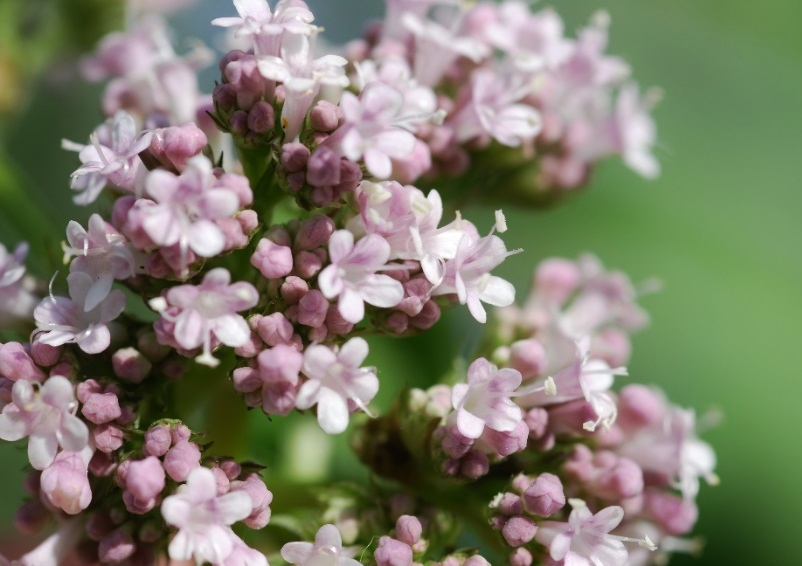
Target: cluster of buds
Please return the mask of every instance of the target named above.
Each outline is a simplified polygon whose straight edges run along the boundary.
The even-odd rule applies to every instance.
[[[237,431],[190,431],[176,401],[177,385],[211,374],[242,396],[241,407],[279,416],[312,410],[325,434],[346,432],[354,413],[366,413],[353,445],[378,475],[402,481],[402,492],[375,489],[297,531],[312,542],[287,542],[279,553],[290,564],[483,566],[490,561],[473,551],[457,549],[458,515],[468,512],[459,490],[473,480],[474,525],[487,531],[513,565],[587,563],[622,566],[636,559],[623,542],[676,550],[694,523],[699,477],[714,481],[715,455],[695,434],[693,414],[670,405],[658,391],[633,384],[614,394],[614,376],[626,376],[630,333],[647,322],[630,280],[590,259],[546,261],[537,270],[532,294],[517,308],[512,284],[492,272],[509,257],[506,216],[497,209],[490,229],[482,232],[453,206],[470,195],[498,201],[547,199],[583,184],[596,160],[614,153],[646,177],[656,174],[653,125],[622,60],[605,54],[607,18],[598,14],[576,41],[563,37],[561,20],[550,9],[532,14],[521,2],[462,4],[457,2],[388,0],[388,17],[339,55],[315,56],[315,17],[302,0],[280,0],[272,11],[265,0],[234,0],[238,16],[214,19],[240,43],[220,59],[221,79],[210,96],[200,94],[195,70],[210,59],[205,47],[180,58],[171,47],[165,23],[132,0],[128,31],[108,35],[81,67],[89,80],[111,79],[102,98],[106,119],[84,143],[62,142],[82,163],[71,177],[76,205],[107,200],[109,215],[91,214],[86,228],[74,220],[66,227],[66,289],[56,273],[47,286],[25,275],[23,243],[11,254],[0,246],[0,330],[32,329],[31,338],[0,342],[0,440],[28,442],[30,500],[17,513],[19,530],[35,533],[55,517],[61,528],[19,562],[24,565],[58,564],[71,552],[87,563],[147,565],[165,557],[224,566],[268,564],[263,549],[248,546],[232,526],[261,530],[269,523],[272,498],[257,466],[219,453],[203,439]],[[371,335],[408,336],[428,331],[446,309],[462,305],[487,329],[487,338],[468,369],[427,390],[412,390],[384,417],[370,407],[380,387],[377,368],[365,365]],[[480,174],[492,165],[511,184],[483,189]],[[523,173],[530,177],[523,190],[511,181]],[[510,488],[494,497],[486,488],[505,484]],[[419,189],[435,182],[443,191]]]

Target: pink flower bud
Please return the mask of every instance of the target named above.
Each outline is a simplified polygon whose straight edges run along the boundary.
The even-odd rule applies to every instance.
[[[393,333],[400,335],[407,331],[409,327],[409,317],[402,312],[395,311],[385,320],[386,327]]]
[[[528,487],[524,493],[523,498],[526,508],[530,513],[544,517],[547,517],[559,510],[565,505],[566,500],[561,480],[558,476],[548,473],[543,473],[538,476],[532,484]]]
[[[255,231],[259,225],[259,221],[258,214],[252,210],[242,210],[237,214],[235,218],[240,225],[241,229],[244,234],[248,235]]]
[[[537,267],[534,278],[538,294],[561,306],[574,291],[580,283],[581,277],[579,270],[574,262],[558,258],[551,258],[543,261]]]
[[[60,359],[62,351],[62,347],[55,347],[39,342],[38,335],[33,338],[31,345],[31,356],[35,363],[43,367],[50,367],[56,364]],[[0,367],[0,376],[3,373]]]
[[[485,442],[502,457],[505,457],[515,453],[523,451],[526,447],[529,434],[529,429],[524,422],[519,422],[514,430],[507,432],[501,432],[486,428],[481,439]]]
[[[332,149],[325,145],[323,146],[318,146],[309,158],[307,165],[307,182],[314,187],[328,187],[339,184],[341,179],[340,170],[340,156]]]
[[[323,266],[323,262],[317,254],[307,251],[300,251],[295,255],[294,267],[297,275],[305,279],[310,279],[320,271]]]
[[[666,413],[666,408],[663,399],[652,389],[642,385],[634,384],[625,386],[619,393],[619,412],[617,421],[622,427],[633,428],[639,428],[660,422]]]
[[[529,379],[541,375],[546,366],[546,354],[542,345],[535,339],[519,340],[513,343],[510,348],[510,359],[507,366],[517,370],[522,374],[523,379]]]
[[[527,426],[529,430],[529,438],[533,440],[537,440],[541,438],[547,433],[549,414],[547,410],[541,407],[535,407],[525,413],[523,421]]]
[[[334,334],[343,335],[350,333],[355,324],[345,320],[342,316],[336,304],[329,305],[329,308],[326,317],[325,323],[330,333]]]
[[[124,439],[123,431],[119,428],[110,424],[101,424],[94,430],[93,435],[97,449],[107,454],[113,452],[122,446]]]
[[[137,348],[151,363],[157,363],[163,360],[171,351],[170,347],[160,344],[157,339],[155,332],[147,331],[139,335],[137,341]]]
[[[327,101],[318,101],[309,113],[310,123],[313,128],[318,131],[328,133],[333,132],[338,126],[343,117],[340,107]]]
[[[234,480],[238,478],[242,471],[241,467],[236,461],[229,459],[221,461],[219,465],[221,470],[223,470],[229,480]]]
[[[628,363],[631,353],[631,343],[628,334],[616,328],[607,328],[593,336],[591,344],[591,357],[595,359],[600,359],[606,362],[612,367],[624,366]]]
[[[78,383],[76,387],[76,397],[81,403],[85,403],[92,394],[102,393],[103,389],[97,381],[93,379],[88,379]]]
[[[151,456],[162,457],[169,449],[172,442],[170,429],[162,424],[149,429],[145,434],[145,440],[144,451]]]
[[[72,515],[76,514],[87,508],[91,501],[92,494],[87,475],[87,466],[82,453],[61,451],[56,457],[53,463],[41,473],[40,487],[42,494],[53,505]]]
[[[411,317],[417,316],[423,309],[427,301],[429,301],[432,289],[431,283],[426,279],[422,277],[415,277],[403,283],[405,295],[401,302],[396,307],[397,309]]]
[[[261,401],[257,402],[254,406],[261,406],[264,412],[268,414],[276,414],[284,416],[288,414],[295,408],[295,404],[297,397],[297,386],[287,381],[279,381],[277,382],[268,382],[263,386]]]
[[[310,150],[303,144],[296,142],[292,142],[283,145],[281,149],[281,154],[280,161],[282,166],[287,172],[292,173],[299,172],[305,169],[310,156]]]
[[[374,557],[378,566],[411,566],[413,562],[413,553],[412,549],[409,545],[388,536],[382,536],[379,540],[378,546],[374,553]]]
[[[518,547],[514,552],[510,554],[509,561],[510,566],[531,566],[533,563],[533,557],[530,551],[522,547]]]
[[[197,445],[186,440],[181,440],[174,445],[166,454],[164,458],[164,469],[173,480],[184,483],[192,470],[200,466],[201,453]]]
[[[243,491],[249,495],[253,503],[253,509],[251,515],[242,521],[250,528],[255,529],[261,529],[269,522],[270,514],[269,506],[272,501],[273,497],[272,493],[268,490],[262,479],[256,473],[250,473],[244,481],[231,481],[231,491]]]
[[[217,85],[213,90],[212,95],[216,106],[223,110],[228,111],[235,109],[237,104],[236,97],[236,89],[233,85],[225,83]]]
[[[230,481],[223,470],[218,467],[212,469],[216,485],[216,492],[218,496],[228,493],[230,486]]]
[[[289,274],[293,268],[293,259],[291,249],[288,247],[276,244],[267,238],[263,238],[259,243],[250,261],[253,266],[260,270],[263,276],[269,279],[275,279],[283,277]]]
[[[433,300],[429,300],[424,305],[420,313],[410,319],[410,323],[412,326],[421,330],[427,330],[433,326],[439,319],[441,315],[440,307]]]
[[[229,127],[232,134],[243,137],[248,133],[248,115],[246,111],[240,109],[234,112],[229,119]]]
[[[332,219],[326,216],[316,215],[302,223],[295,238],[294,249],[299,250],[313,250],[326,244],[336,228]]]
[[[5,344],[0,344],[0,375],[12,381],[23,380],[42,382],[45,378],[45,374],[38,368],[25,349],[23,345],[17,342],[9,342]]]
[[[112,357],[112,362],[115,374],[119,377],[134,383],[141,383],[148,375],[152,368],[151,362],[141,353],[137,350],[129,347],[117,350]]]
[[[627,458],[619,458],[616,463],[603,471],[599,476],[596,482],[597,484],[593,490],[600,496],[613,501],[633,497],[643,492],[644,484],[642,469],[633,461]]]
[[[269,346],[276,346],[280,344],[288,344],[290,341],[294,332],[292,324],[280,313],[277,312],[263,317],[258,321],[256,330],[260,338]]]
[[[299,277],[293,276],[288,276],[285,280],[280,289],[281,296],[288,305],[296,305],[300,300],[309,290],[308,283]]]
[[[522,499],[518,495],[508,492],[503,494],[502,498],[498,503],[498,509],[500,513],[508,517],[522,514],[524,510]]]
[[[117,467],[116,460],[112,458],[108,455],[97,450],[93,455],[88,466],[90,472],[97,477],[106,477],[111,475]]]
[[[447,427],[442,442],[442,448],[445,453],[452,458],[460,458],[466,454],[470,449],[473,446],[474,440],[466,437],[459,432],[457,428],[452,426],[453,427]]]
[[[483,453],[474,450],[470,450],[461,461],[460,466],[460,473],[470,479],[477,479],[487,474],[489,470],[489,462],[487,456]]]
[[[104,511],[95,511],[89,518],[86,524],[86,532],[89,539],[98,542],[104,538],[114,530],[115,526],[108,514]]]
[[[170,431],[173,445],[177,444],[184,440],[189,440],[191,436],[191,430],[185,424],[181,424],[170,427]]]
[[[410,515],[401,515],[396,522],[396,537],[402,542],[410,546],[414,545],[420,540],[422,533],[422,526],[420,521],[417,517]]]
[[[81,411],[84,416],[90,421],[95,424],[104,424],[116,420],[122,413],[117,396],[113,393],[91,393],[84,402]]]
[[[118,564],[123,562],[132,556],[136,550],[136,546],[129,534],[121,529],[117,529],[101,540],[98,549],[98,556],[101,562],[105,564]]]
[[[164,157],[180,172],[185,169],[190,158],[199,154],[208,143],[206,136],[203,131],[191,122],[183,125],[165,128],[160,134],[153,135],[151,146],[151,152],[157,143],[157,139],[161,138],[161,147]]]
[[[155,499],[163,490],[165,486],[165,473],[161,463],[157,457],[150,456],[142,460],[131,461],[127,478],[126,487],[137,499],[144,500]]]
[[[315,328],[323,325],[329,306],[329,302],[319,290],[312,290],[301,299],[298,304],[298,323]]]
[[[513,489],[520,494],[523,494],[526,490],[533,482],[534,480],[530,477],[522,473],[520,473],[514,477],[511,483]]]
[[[249,111],[247,123],[249,130],[261,134],[263,134],[271,130],[275,124],[275,112],[272,106],[263,100],[258,100]]]
[[[294,347],[280,344],[270,349],[263,350],[258,356],[259,374],[262,380],[269,382],[285,381],[293,385],[297,384],[304,358],[303,354],[297,351]]]
[[[538,528],[533,521],[527,517],[523,516],[516,516],[511,518],[507,521],[502,529],[502,534],[507,543],[513,547],[518,547],[531,541],[534,537]]]

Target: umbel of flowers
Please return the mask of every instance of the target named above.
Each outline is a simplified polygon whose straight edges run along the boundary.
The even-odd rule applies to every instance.
[[[205,47],[180,55],[173,50],[164,20],[130,1],[128,28],[108,35],[81,65],[86,78],[107,81],[101,104],[107,119],[83,143],[63,142],[81,161],[70,182],[77,205],[107,204],[85,224],[70,221],[63,246],[66,269],[45,282],[25,272],[25,243],[10,252],[0,246],[0,322],[8,339],[0,345],[0,439],[27,444],[29,500],[17,512],[16,528],[28,535],[56,523],[49,538],[13,563],[49,566],[75,555],[81,563],[152,565],[166,558],[227,566],[273,564],[411,566],[478,566],[489,563],[618,566],[657,563],[672,551],[690,551],[700,479],[715,483],[715,455],[696,433],[693,412],[672,405],[658,389],[631,383],[614,390],[615,379],[627,376],[631,334],[648,322],[631,281],[591,257],[546,260],[536,268],[527,300],[516,307],[514,287],[493,270],[513,254],[502,238],[508,227],[501,209],[474,223],[460,215],[456,205],[473,201],[542,204],[583,186],[599,158],[616,154],[643,176],[657,175],[650,94],[642,99],[625,62],[605,53],[608,17],[598,13],[574,40],[564,35],[560,17],[549,8],[532,13],[522,2],[463,4],[455,1],[387,0],[387,17],[338,54],[319,54],[313,14],[302,0],[234,0],[237,16],[221,16],[211,23],[228,29],[233,48],[219,60],[220,78],[210,95],[201,93],[195,71],[211,59]],[[259,466],[217,451],[214,442],[237,430],[191,430],[176,398],[179,385],[205,374],[239,392],[241,405],[277,418],[301,410],[328,434],[341,434],[357,419],[351,445],[376,479],[368,485],[329,485],[318,492],[317,507],[291,509],[270,529],[272,497]],[[447,376],[430,376],[431,388],[406,390],[382,416],[371,405],[380,387],[379,368],[366,365],[370,335],[418,335],[436,324],[443,310],[463,306],[485,329],[485,338],[469,360],[458,360]],[[463,527],[483,540],[481,551],[457,545]],[[269,538],[247,532],[267,528]]]

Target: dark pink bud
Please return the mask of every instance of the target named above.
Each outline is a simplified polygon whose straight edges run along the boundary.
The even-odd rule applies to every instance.
[[[402,542],[410,546],[412,546],[420,540],[422,533],[422,526],[420,521],[417,517],[410,515],[401,515],[396,522],[396,537]]]
[[[520,494],[523,494],[526,490],[533,482],[533,478],[521,473],[514,477],[512,481],[512,488]]]
[[[445,428],[445,434],[442,441],[442,448],[445,453],[452,458],[460,458],[465,455],[469,451],[475,441],[466,437],[459,432],[455,426]]]
[[[379,540],[378,546],[374,553],[374,557],[378,566],[411,566],[413,562],[413,553],[412,549],[409,545],[388,536],[382,536]]]
[[[385,324],[390,331],[396,334],[400,335],[407,331],[409,327],[409,322],[410,320],[408,316],[402,312],[395,311],[386,319]]]
[[[301,251],[296,254],[294,265],[296,273],[301,277],[305,279],[310,279],[320,271],[323,266],[323,262],[318,255],[309,251]]]
[[[170,429],[162,424],[149,429],[145,434],[145,444],[144,449],[146,453],[152,456],[161,457],[169,450],[172,442]]]
[[[98,556],[101,562],[108,564],[118,564],[123,562],[133,555],[136,549],[136,546],[128,533],[119,528],[99,541]]]
[[[248,341],[244,345],[237,347],[234,351],[237,356],[244,358],[254,358],[262,350],[263,344],[258,335],[252,332],[249,337]]]
[[[428,330],[439,320],[441,313],[440,307],[432,300],[428,300],[424,305],[420,313],[410,319],[410,323],[412,326],[421,330]]]
[[[212,94],[215,105],[224,111],[234,110],[237,106],[236,89],[230,84],[226,83],[224,84],[220,84],[215,87]]]
[[[51,512],[38,500],[32,500],[21,505],[14,516],[14,525],[21,534],[26,535],[32,535],[38,532],[48,523],[52,516]]]
[[[471,450],[465,455],[460,464],[460,470],[461,474],[470,479],[477,479],[487,474],[489,470],[489,462],[487,456],[483,453],[479,452],[475,450]]]
[[[90,516],[86,524],[86,528],[87,536],[92,540],[98,542],[104,538],[114,530],[115,526],[108,514],[104,511],[97,511]]]
[[[255,103],[248,113],[248,118],[247,123],[250,130],[257,133],[262,134],[271,130],[275,124],[275,112],[272,105],[262,100]]]
[[[173,445],[177,444],[184,440],[189,440],[191,436],[191,430],[186,425],[182,424],[178,424],[170,428],[170,431]]]
[[[35,381],[44,381],[45,375],[41,369],[37,367],[23,345],[17,342],[9,342],[5,344],[0,344],[0,375],[12,381],[22,380]]]
[[[117,419],[122,414],[117,396],[112,393],[91,393],[84,402],[81,411],[86,418],[93,423],[98,424],[108,423]]]
[[[353,329],[354,324],[344,319],[335,304],[330,305],[327,314],[325,323],[330,333],[342,335],[347,334]]]
[[[288,276],[285,280],[280,289],[281,296],[288,305],[296,305],[304,295],[310,290],[307,282],[299,277],[295,276]]]
[[[115,459],[104,453],[96,450],[89,462],[88,468],[91,473],[97,477],[106,477],[111,475],[115,470],[117,466],[116,459]]]
[[[533,521],[527,517],[523,516],[515,516],[508,520],[502,529],[502,535],[509,545],[513,547],[518,547],[531,541],[534,537],[538,528]]]
[[[231,133],[242,137],[248,133],[248,115],[246,111],[242,110],[236,110],[229,119],[229,125]]]
[[[31,345],[31,356],[35,363],[43,367],[50,367],[56,364],[60,359],[62,351],[62,347],[55,347],[39,342],[38,335],[33,338]],[[2,375],[2,363],[0,360],[0,375]],[[2,358],[2,354],[0,354],[0,358]]]
[[[310,112],[310,124],[316,131],[329,133],[335,130],[338,126],[343,116],[340,107],[327,101],[318,101]]]
[[[164,458],[164,469],[171,478],[178,482],[184,482],[192,470],[200,466],[201,453],[197,445],[186,440],[182,440],[175,444],[166,454]]]
[[[327,187],[339,184],[341,179],[340,164],[340,156],[334,151],[326,146],[319,146],[311,155],[307,164],[307,182],[314,187]]]
[[[122,446],[124,439],[123,431],[119,428],[110,424],[101,424],[95,429],[93,434],[97,449],[104,453],[109,454]]]
[[[396,308],[409,316],[413,317],[419,315],[430,297],[432,286],[425,278],[417,277],[403,282],[405,296]],[[400,271],[396,273],[405,273]]]
[[[260,270],[263,276],[269,279],[274,279],[283,277],[289,274],[293,268],[293,260],[291,248],[285,246],[276,244],[269,239],[263,238],[259,243],[250,261],[253,266]]]
[[[514,430],[507,432],[501,432],[486,428],[482,437],[502,458],[524,450],[527,445],[527,441],[529,434],[529,430],[527,426],[524,422],[519,422]]]
[[[292,142],[282,146],[280,159],[282,167],[289,173],[299,172],[305,169],[310,156],[310,150],[303,144],[296,142]]]
[[[554,513],[565,505],[566,500],[561,480],[558,476],[548,473],[543,473],[538,476],[532,484],[528,487],[524,493],[523,498],[526,508],[530,513],[544,517],[547,517]]]
[[[316,215],[302,223],[295,238],[294,248],[298,250],[312,250],[326,244],[331,236],[335,229],[335,225],[332,219],[326,216]]]

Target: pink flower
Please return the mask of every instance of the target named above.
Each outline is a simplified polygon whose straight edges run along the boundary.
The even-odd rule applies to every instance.
[[[643,546],[652,549],[656,548],[646,536],[643,540],[635,540],[608,534],[619,525],[624,516],[624,510],[618,506],[608,507],[593,515],[583,500],[573,499],[569,501],[573,508],[567,523],[552,521],[546,521],[539,524],[535,539],[548,548],[551,558],[558,561],[565,560],[566,564],[581,566],[603,565],[608,566],[623,566],[627,565],[628,553],[622,541],[637,542]]]
[[[227,559],[234,549],[234,540],[236,536],[229,526],[248,517],[252,509],[252,502],[249,494],[239,491],[234,491],[218,497],[216,483],[213,472],[207,468],[198,467],[191,472],[186,483],[179,488],[176,494],[165,498],[161,506],[161,512],[167,524],[177,528],[178,532],[173,538],[168,547],[169,556],[174,560],[192,560],[218,564]]]
[[[285,544],[281,550],[281,557],[290,564],[301,566],[360,566],[360,562],[352,558],[355,553],[355,549],[343,548],[341,534],[333,524],[326,524],[319,529],[316,535],[314,544],[306,542],[293,542]]]
[[[453,419],[460,434],[471,439],[479,438],[486,427],[501,432],[508,432],[514,430],[523,417],[521,409],[511,399],[522,380],[521,374],[516,370],[505,368],[500,370],[483,358],[479,358],[468,367],[467,384],[455,384],[452,391],[452,404],[456,413]]]
[[[366,404],[376,395],[379,385],[374,368],[360,368],[368,353],[368,344],[363,338],[358,337],[348,340],[337,352],[324,345],[310,345],[304,353],[303,373],[309,378],[300,388],[296,402],[297,409],[306,410],[317,404],[317,418],[322,429],[329,434],[339,434],[347,428],[349,420],[349,400],[369,414]]]
[[[92,496],[88,475],[88,465],[94,451],[91,447],[85,446],[80,452],[63,451],[58,454],[50,465],[42,472],[40,483],[42,493],[52,505],[71,515],[77,514],[87,508],[91,502]]]
[[[140,176],[145,170],[143,164],[138,155],[150,145],[152,133],[138,130],[132,116],[124,111],[120,111],[90,135],[90,145],[83,145],[65,140],[61,143],[64,149],[78,151],[82,166],[72,174],[71,188],[80,192],[73,199],[77,204],[86,205],[94,202],[105,186],[109,184],[131,191],[135,189]]]
[[[55,459],[59,446],[68,451],[75,452],[83,450],[88,444],[88,428],[75,414],[78,407],[72,383],[67,378],[60,376],[52,376],[42,384],[25,380],[16,381],[12,389],[12,403],[6,406],[0,416],[0,436],[3,440],[14,441],[29,436],[28,454],[31,464],[35,469],[42,470],[49,466]]]
[[[190,159],[184,172],[178,177],[164,170],[153,170],[146,179],[146,190],[158,205],[141,209],[145,216],[142,222],[144,230],[155,243],[161,246],[179,245],[183,255],[189,249],[201,257],[212,257],[223,251],[226,242],[224,233],[214,220],[231,217],[240,207],[240,201],[235,191],[215,186],[216,180],[212,172],[212,165],[205,156],[200,155]]]
[[[415,144],[415,136],[410,132],[402,128],[409,120],[400,115],[404,105],[403,93],[390,86],[379,82],[372,82],[367,85],[358,97],[348,92],[344,93],[340,104],[344,117],[344,124],[326,141],[327,145],[337,144],[342,155],[354,162],[364,159],[366,167],[373,176],[382,179],[388,178],[392,172],[392,158],[401,159],[411,154]]]
[[[8,329],[16,328],[19,322],[27,325],[38,299],[32,293],[33,284],[30,278],[25,277],[25,269],[24,260],[28,250],[27,243],[21,242],[15,249],[13,254],[9,254],[6,248],[0,243],[0,327]]]
[[[515,298],[515,289],[509,282],[499,277],[490,275],[490,271],[504,261],[508,256],[519,252],[520,250],[508,252],[502,240],[492,233],[484,238],[474,239],[468,232],[462,235],[455,257],[446,263],[445,275],[441,284],[433,290],[433,295],[456,293],[461,304],[467,304],[469,310],[476,320],[482,323],[486,322],[487,315],[482,302],[495,306],[502,307],[511,305]]]
[[[326,298],[331,299],[338,297],[338,308],[343,318],[348,322],[357,323],[364,318],[364,302],[382,308],[390,308],[400,303],[404,295],[403,287],[400,282],[386,275],[375,273],[386,265],[390,255],[390,245],[382,237],[375,235],[367,235],[354,244],[354,236],[349,230],[339,230],[333,233],[329,241],[329,253],[331,264],[322,270],[317,281],[321,291]]]
[[[113,281],[126,279],[135,276],[135,260],[127,240],[98,214],[94,214],[89,218],[88,231],[75,221],[70,221],[67,228],[67,237],[70,248],[65,247],[65,256],[76,255],[70,266],[70,271],[80,271],[92,275],[93,283],[87,294],[84,310],[91,310],[109,295]]]
[[[43,299],[35,309],[34,316],[37,326],[42,332],[38,337],[40,342],[52,346],[58,346],[69,343],[76,343],[80,349],[89,354],[96,354],[102,352],[109,346],[111,337],[107,324],[115,319],[122,313],[126,302],[125,296],[121,290],[113,290],[91,309],[85,308],[96,280],[91,275],[78,271],[70,274],[67,279],[70,294],[70,298],[53,296]]]
[[[246,344],[251,334],[247,323],[243,317],[235,313],[253,308],[259,300],[258,293],[251,283],[244,282],[230,283],[230,274],[226,268],[214,268],[205,275],[200,285],[182,285],[169,289],[164,298],[158,298],[151,301],[151,306],[161,312],[164,319],[174,323],[173,337],[179,346],[187,350],[203,347],[203,353],[197,358],[198,362],[215,367],[219,362],[211,354],[212,344],[216,339],[228,346],[236,348]],[[173,308],[166,310],[168,306]]]

